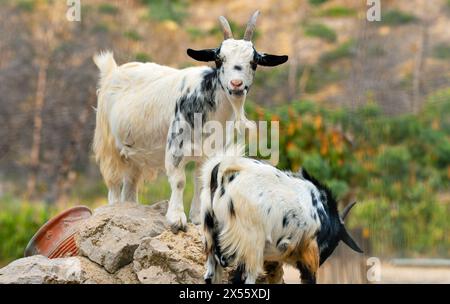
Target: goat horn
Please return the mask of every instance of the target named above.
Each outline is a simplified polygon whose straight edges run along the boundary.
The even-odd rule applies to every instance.
[[[224,16],[220,16],[219,19],[220,22],[222,27],[224,36],[224,40],[228,39],[233,38],[233,34],[232,33],[231,28],[228,21],[227,20]]]
[[[356,204],[356,201],[352,203],[347,205],[342,212],[341,215],[342,220],[344,220],[353,206]]]
[[[247,25],[243,39],[249,41],[251,41],[256,25],[256,21],[259,14],[259,11],[256,11],[252,16],[248,22]]]

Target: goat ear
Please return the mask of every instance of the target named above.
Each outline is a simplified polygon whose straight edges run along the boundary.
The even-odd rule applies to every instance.
[[[348,246],[355,251],[360,253],[364,253],[363,252],[357,244],[352,238],[347,231],[343,225],[341,226],[340,235],[340,239]]]
[[[210,49],[198,50],[194,50],[189,48],[187,51],[188,56],[198,61],[208,62],[210,61],[214,61],[216,58],[216,49]]]
[[[280,55],[264,54],[258,54],[257,59],[257,64],[263,66],[271,66],[269,67],[277,66],[284,63],[288,60],[288,56],[287,55],[283,55],[279,56]]]

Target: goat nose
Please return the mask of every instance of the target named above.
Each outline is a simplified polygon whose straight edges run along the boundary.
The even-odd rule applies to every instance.
[[[243,81],[242,80],[234,79],[235,80],[231,80],[230,82],[232,86],[236,88],[240,87],[243,83]]]

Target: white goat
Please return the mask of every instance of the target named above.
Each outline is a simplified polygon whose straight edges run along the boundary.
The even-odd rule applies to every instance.
[[[184,156],[186,143],[181,139],[185,134],[185,126],[194,127],[194,114],[201,114],[203,122],[214,120],[224,126],[226,121],[232,119],[246,123],[244,112],[244,104],[248,91],[252,84],[257,65],[275,66],[286,62],[288,56],[279,56],[257,53],[251,41],[258,13],[257,11],[249,21],[243,40],[234,40],[229,25],[224,17],[220,17],[224,33],[224,40],[218,48],[201,50],[188,49],[187,54],[194,59],[207,62],[215,61],[215,68],[205,66],[177,69],[152,63],[131,62],[118,67],[111,52],[102,53],[95,56],[94,60],[100,71],[100,78],[96,124],[93,147],[96,159],[108,188],[108,200],[110,204],[121,201],[137,201],[137,188],[141,180],[154,177],[160,169],[165,168],[172,191],[166,216],[174,232],[186,228],[186,219],[183,206],[183,192],[185,184],[185,164],[193,159],[198,167],[203,157]],[[190,218],[195,223],[199,223],[199,189],[198,184],[199,174],[196,168],[195,177],[195,192],[191,207]]]
[[[203,225],[205,236],[205,247],[207,256],[205,280],[208,284],[221,282],[222,268],[231,265],[238,265],[233,282],[255,283],[257,278],[267,270],[270,283],[279,283],[282,279],[282,264],[287,263],[297,268],[301,273],[302,283],[315,283],[317,269],[331,254],[341,240],[355,251],[362,252],[345,229],[343,220],[354,203],[350,205],[343,211],[342,217],[338,215],[337,204],[330,190],[316,180],[304,170],[300,173],[283,172],[268,164],[227,152],[223,155],[219,155],[205,162],[203,169],[201,198]]]

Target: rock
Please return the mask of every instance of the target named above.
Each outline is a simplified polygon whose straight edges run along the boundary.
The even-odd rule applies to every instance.
[[[87,220],[76,237],[78,246],[80,250],[80,254],[101,265],[109,272],[113,273],[122,267],[132,262],[134,252],[138,247],[143,238],[156,236],[166,229],[165,215],[167,208],[167,202],[161,202],[150,206],[140,204],[130,203],[119,204],[104,206],[96,209],[92,217]]]
[[[13,262],[0,270],[0,284],[69,284],[92,283],[115,283],[118,281],[102,268],[89,260],[81,257],[76,257],[52,259],[38,255],[20,259]]]
[[[0,283],[54,283],[67,284],[126,283],[130,284],[141,283],[203,283],[205,256],[203,249],[202,237],[200,227],[188,223],[188,231],[174,234],[169,230],[164,217],[167,209],[167,202],[161,202],[150,206],[135,204],[122,204],[101,207],[95,210],[93,216],[83,224],[76,236],[76,240],[80,250],[80,256],[55,259],[49,259],[43,256],[33,256],[17,260],[0,270]],[[224,283],[229,275],[225,275]]]
[[[134,269],[141,283],[203,283],[204,265],[205,260],[201,236],[198,228],[192,224],[188,224],[188,228],[187,232],[180,231],[178,234],[174,234],[170,231],[166,231],[154,238],[147,238],[142,240],[134,255]]]

